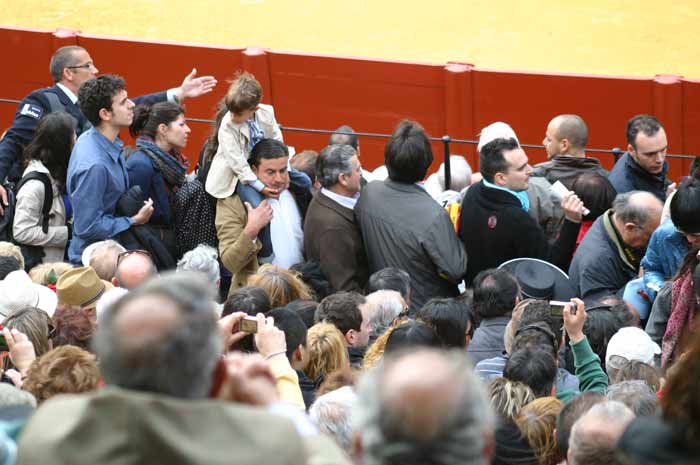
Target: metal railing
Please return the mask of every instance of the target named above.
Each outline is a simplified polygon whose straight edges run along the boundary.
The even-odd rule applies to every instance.
[[[448,135],[440,137],[429,137],[430,142],[441,142],[443,145],[443,157],[445,169],[445,183],[446,189],[450,189],[451,181],[450,157],[451,151],[451,144],[457,144],[478,145],[478,140],[460,139],[452,138]],[[353,132],[353,133],[331,130],[290,127],[280,125],[281,131],[329,135],[333,134],[350,135],[354,135],[358,137],[366,137],[387,139],[391,138],[391,134],[360,132]],[[612,155],[616,162],[625,152],[617,147],[608,150],[604,149],[600,149],[586,148],[586,152],[589,153]],[[188,122],[207,124],[212,124],[216,121],[212,119],[198,118],[187,117]],[[698,156],[683,154],[666,154],[667,158],[676,159],[694,159]],[[544,145],[532,144],[526,144],[520,143],[523,148],[544,149]],[[19,104],[19,100],[0,98],[0,103]]]

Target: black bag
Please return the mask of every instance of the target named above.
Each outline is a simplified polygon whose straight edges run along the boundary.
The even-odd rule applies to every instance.
[[[42,213],[41,224],[43,233],[48,233],[49,221],[51,217],[50,213],[53,201],[53,190],[49,176],[45,173],[33,171],[23,176],[16,186],[11,183],[6,183],[5,186],[8,196],[8,205],[5,209],[5,213],[0,219],[0,240],[16,243],[21,249],[25,264],[25,270],[29,271],[35,266],[41,263],[45,255],[42,247],[18,243],[14,239],[12,231],[16,206],[16,196],[20,189],[30,180],[37,180],[41,181],[44,187],[44,197],[42,207]]]
[[[215,218],[216,210],[211,198],[205,190],[203,182],[198,177],[185,182],[174,195],[174,209],[175,225],[174,229],[180,256],[202,244],[217,248],[218,242],[215,225]]]

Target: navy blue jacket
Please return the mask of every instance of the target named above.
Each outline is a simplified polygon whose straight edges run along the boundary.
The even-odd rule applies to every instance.
[[[65,111],[75,118],[77,122],[77,136],[91,126],[77,104],[72,103],[69,97],[55,84],[54,86],[35,90],[21,101],[16,112],[12,125],[0,143],[0,183],[7,177],[12,181],[16,181],[21,178],[21,156],[24,148],[32,139],[39,121],[44,115],[51,112],[51,107],[46,94],[51,93],[56,94],[63,105]],[[133,99],[135,104],[148,103],[156,103],[167,99],[166,91],[147,95]]]
[[[668,162],[665,162],[662,172],[656,175],[649,173],[633,160],[629,153],[626,152],[616,163],[611,172],[608,178],[618,194],[624,193],[635,190],[650,192],[663,202],[666,200],[666,190],[670,182],[666,176],[668,169]]]

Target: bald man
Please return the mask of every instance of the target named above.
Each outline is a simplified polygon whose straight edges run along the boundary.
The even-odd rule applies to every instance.
[[[662,202],[651,193],[640,191],[631,191],[617,196],[612,207],[595,221],[579,246],[575,254],[569,270],[570,279],[582,299],[588,303],[592,303],[610,295],[617,295],[621,297],[626,283],[638,276],[642,259],[651,236],[660,223],[663,206]]]
[[[151,257],[145,253],[137,250],[125,252],[119,255],[116,268],[112,282],[113,285],[126,289],[134,289],[142,284],[152,277],[157,275],[157,269]]]
[[[494,419],[481,384],[474,375],[466,354],[462,352],[447,352],[425,349],[386,360],[384,365],[370,372],[362,378],[353,415],[355,429],[354,451],[359,463],[387,464],[392,463],[416,463],[477,465],[489,463],[492,450]]]
[[[609,401],[594,405],[591,409],[574,423],[569,440],[569,447],[567,455],[567,461],[569,465],[590,465],[618,463],[616,459],[616,444],[618,440],[635,417],[634,413],[621,402]]]
[[[585,148],[588,141],[588,129],[586,123],[580,116],[571,114],[561,114],[552,119],[547,126],[543,143],[549,161],[535,165],[533,176],[543,177],[553,184],[557,181],[561,181],[567,188],[571,190],[571,185],[577,176],[584,173],[597,173],[607,178],[609,173],[602,168],[598,158],[586,157]]]

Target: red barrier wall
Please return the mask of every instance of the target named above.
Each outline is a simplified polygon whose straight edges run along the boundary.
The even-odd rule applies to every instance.
[[[11,64],[0,77],[1,98],[20,99],[34,88],[52,84],[47,67],[51,53],[60,46],[74,43],[86,47],[102,73],[118,73],[126,78],[131,96],[177,86],[193,66],[202,74],[214,74],[221,83],[212,94],[186,103],[188,118],[213,118],[216,103],[226,92],[227,82],[237,70],[244,69],[254,74],[264,87],[263,102],[274,104],[279,122],[287,127],[331,129],[347,123],[360,132],[391,133],[398,122],[405,118],[418,120],[434,138],[449,134],[452,138],[475,139],[479,129],[494,121],[506,121],[514,127],[522,143],[540,144],[549,120],[558,113],[577,113],[585,119],[590,129],[590,148],[626,148],[625,125],[628,118],[639,113],[654,113],[666,127],[670,153],[700,153],[700,81],[685,80],[676,76],[641,78],[513,72],[479,69],[470,64],[450,63],[446,65],[394,62],[345,57],[307,55],[255,48],[247,49],[150,42],[84,35],[70,31],[51,32],[0,28],[0,43],[4,43],[6,62]],[[382,163],[385,139],[363,138],[361,144],[363,166],[371,169]],[[284,139],[299,151],[305,149],[320,150],[327,142],[327,135],[287,132]],[[208,124],[193,122],[188,155],[194,160],[211,128]],[[0,104],[0,129],[9,126],[16,109],[14,105]],[[478,159],[474,147],[454,144],[451,153],[465,154],[476,169]],[[672,160],[671,176],[675,179],[687,172],[689,161]],[[544,150],[528,149],[532,163],[545,160]],[[434,143],[435,168],[442,158],[442,143]],[[612,156],[600,155],[605,166],[612,167]]]

